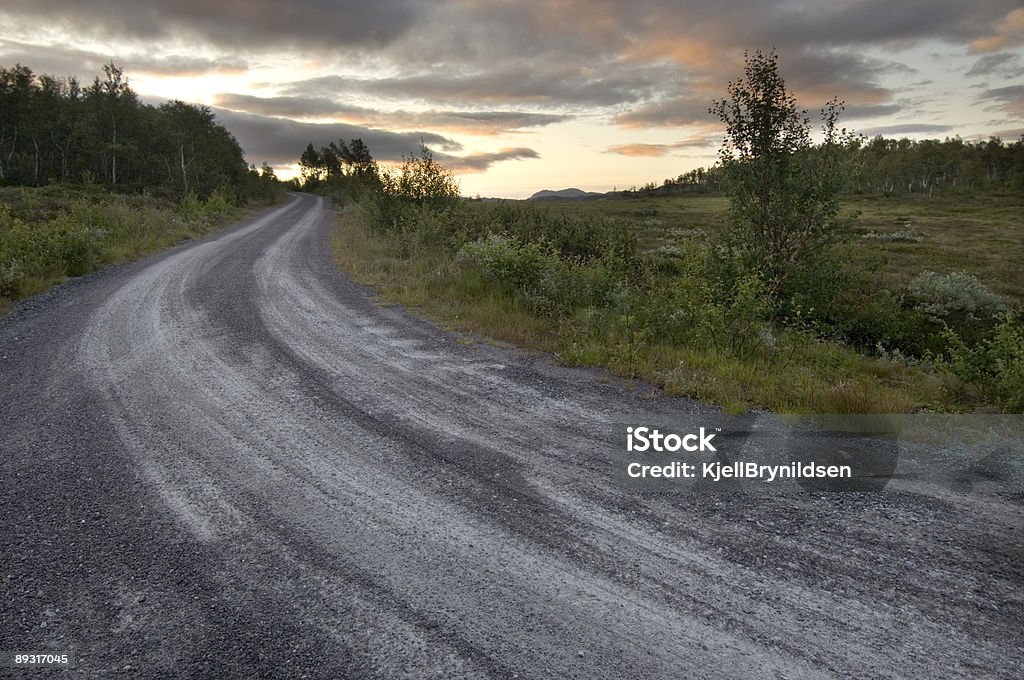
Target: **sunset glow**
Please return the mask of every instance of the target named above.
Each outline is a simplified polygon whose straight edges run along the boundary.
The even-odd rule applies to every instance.
[[[730,3],[649,1],[633,3],[565,1],[554,3],[452,1],[427,5],[408,2],[255,2],[224,5],[181,1],[141,3],[113,0],[101,4],[48,0],[15,0],[0,7],[0,60],[9,67],[19,62],[42,74],[75,75],[89,83],[110,59],[123,67],[133,88],[148,102],[176,99],[207,105],[238,139],[251,163],[270,162],[284,178],[293,174],[298,155],[309,141],[319,146],[340,138],[363,138],[379,161],[396,161],[423,141],[459,174],[464,194],[521,197],[540,189],[571,186],[600,191],[657,181],[714,162],[721,131],[706,109],[742,71],[744,50],[776,48],[788,83],[812,113],[833,95],[847,101],[843,124],[870,135],[1015,139],[1024,132],[1024,12],[1014,0],[985,3],[879,2],[868,0],[829,3],[740,1]]]

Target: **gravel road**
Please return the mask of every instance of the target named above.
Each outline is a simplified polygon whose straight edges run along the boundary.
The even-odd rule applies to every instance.
[[[27,650],[72,654],[76,674],[89,677],[534,678],[1024,678],[1024,515],[1020,496],[912,492],[743,495],[705,492],[643,494],[624,488],[610,450],[624,447],[620,423],[672,418],[700,423],[711,411],[695,403],[618,385],[591,371],[556,367],[548,358],[458,338],[397,308],[382,308],[334,268],[328,244],[336,216],[321,198],[296,194],[290,201],[208,238],[82,278],[22,304],[0,322],[0,433],[2,445],[0,653]]]

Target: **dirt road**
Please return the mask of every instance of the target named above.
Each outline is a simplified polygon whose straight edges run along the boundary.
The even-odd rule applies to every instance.
[[[610,450],[622,448],[620,423],[659,418],[700,418],[708,410],[693,403],[614,386],[592,372],[558,368],[543,357],[463,341],[397,309],[378,308],[368,293],[334,270],[328,243],[335,217],[320,198],[297,195],[287,203],[207,239],[81,279],[22,305],[0,323],[0,433],[2,444],[0,651],[70,652],[82,676],[393,678],[409,677],[634,678],[1024,678],[1024,518],[1020,498],[977,494],[782,494],[754,497],[708,493],[640,495],[622,487]]]

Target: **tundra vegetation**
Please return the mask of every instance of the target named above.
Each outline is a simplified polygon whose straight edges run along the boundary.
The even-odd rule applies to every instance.
[[[39,292],[70,275],[83,274],[99,266],[143,254],[204,233],[239,216],[239,209],[250,203],[265,204],[279,199],[282,189],[271,168],[247,166],[238,143],[206,107],[171,101],[156,107],[142,103],[130,87],[121,69],[111,63],[104,67],[104,77],[84,87],[75,79],[36,74],[23,65],[0,69],[0,309],[12,300]]]
[[[1022,144],[864,140],[836,126],[843,105],[835,100],[823,109],[820,142],[813,142],[810,122],[784,85],[774,53],[748,55],[746,72],[712,108],[726,125],[727,137],[716,166],[600,201],[536,204],[461,200],[456,182],[425,147],[394,170],[373,163],[362,144],[343,143],[303,153],[305,185],[361,208],[343,212],[333,247],[342,266],[380,291],[385,300],[421,309],[458,329],[551,352],[570,365],[604,366],[623,378],[642,378],[670,391],[716,402],[734,411],[763,407],[781,411],[901,413],[922,410],[1024,409],[1024,280],[1024,208]],[[345,154],[359,148],[358,163]]]

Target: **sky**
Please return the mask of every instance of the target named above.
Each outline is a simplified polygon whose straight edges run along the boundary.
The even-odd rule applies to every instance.
[[[465,196],[525,197],[541,189],[579,188],[598,192],[656,182],[714,162],[723,129],[707,109],[743,71],[744,51],[776,49],[783,78],[812,116],[833,96],[846,102],[841,124],[867,136],[985,139],[994,135],[1011,142],[1024,134],[1024,1],[1012,0],[638,0],[618,2],[594,0],[376,0],[367,3],[344,0],[4,0],[0,5],[0,65],[24,64],[38,74],[75,75],[88,84],[111,59],[123,68],[132,88],[149,103],[175,99],[209,106],[239,141],[250,163],[270,162],[282,177],[290,177],[307,142],[319,147],[338,139],[362,138],[378,161],[395,162],[424,143],[456,174]]]

